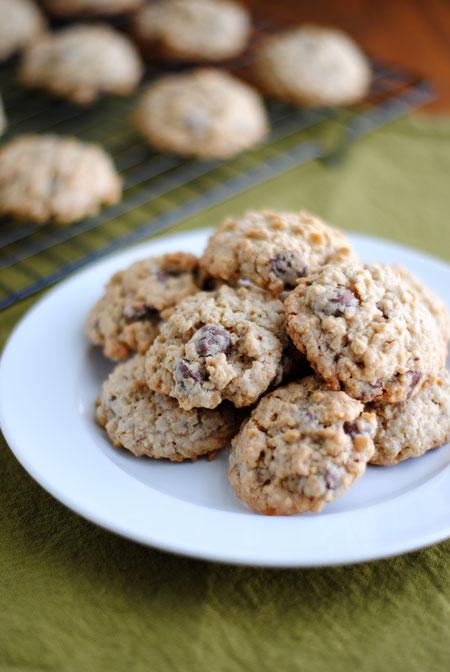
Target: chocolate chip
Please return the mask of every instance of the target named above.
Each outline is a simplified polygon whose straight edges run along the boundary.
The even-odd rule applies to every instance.
[[[155,309],[148,306],[144,304],[136,306],[129,305],[125,306],[123,313],[125,319],[127,323],[131,323],[137,321],[154,318],[157,313]]]
[[[408,400],[412,395],[415,388],[423,378],[423,372],[419,371],[408,371],[406,375],[410,375],[411,380],[410,384],[410,388],[407,397]]]
[[[358,435],[367,435],[373,438],[375,434],[375,430],[372,425],[363,419],[357,419],[353,421],[348,421],[344,422],[343,426],[344,432],[352,438]]]
[[[196,340],[196,349],[199,355],[204,357],[216,355],[222,353],[228,355],[231,350],[231,342],[229,332],[220,327],[213,325],[205,325],[197,331],[193,338]]]
[[[293,289],[297,286],[297,278],[307,276],[309,269],[301,253],[291,250],[281,250],[274,258],[271,262],[271,269],[275,276],[281,279],[286,290]]]
[[[193,370],[188,361],[182,358],[178,366],[178,373],[182,379],[186,379],[190,378],[198,382],[201,382],[205,379],[201,372]]]
[[[355,399],[360,401],[367,402],[374,400],[374,398],[378,397],[383,389],[382,382],[379,378],[374,384],[368,383],[362,383],[363,387],[362,387],[358,396],[352,395]]]
[[[335,297],[329,299],[329,303],[334,304],[335,308],[331,314],[336,317],[342,316],[344,312],[346,307],[352,307],[357,306],[359,302],[355,294],[350,290],[346,288],[342,288]]]
[[[341,479],[338,474],[334,473],[329,469],[326,469],[324,473],[324,479],[328,490],[334,490],[340,485],[341,481]]]
[[[178,277],[181,273],[177,271],[169,271],[164,269],[160,269],[156,272],[156,276],[159,282],[163,283],[167,282],[168,279],[172,277]]]

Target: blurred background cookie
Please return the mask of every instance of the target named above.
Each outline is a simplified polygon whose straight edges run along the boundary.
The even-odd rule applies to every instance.
[[[285,32],[275,37],[269,38],[261,47],[253,68],[256,78],[265,92],[272,96],[301,105],[312,106],[326,106],[350,104],[361,100],[367,93],[371,79],[371,68],[364,54],[350,37],[340,29],[323,27],[312,25],[304,25]]]
[[[55,95],[63,97],[79,104],[89,104],[96,100],[103,92],[118,95],[127,95],[132,92],[140,80],[143,68],[140,57],[131,41],[125,36],[106,24],[87,25],[77,24],[44,37],[25,51],[20,67],[19,77],[22,83],[28,86],[42,88]]]
[[[47,27],[47,24],[43,14],[33,0],[0,0],[0,61],[7,59],[16,52],[20,51],[44,33]]]
[[[212,62],[230,59],[243,51],[247,44],[251,28],[250,16],[244,7],[230,0],[162,0],[147,5],[135,15],[133,22],[133,33],[145,51],[152,51],[161,59],[200,62],[205,61]]]
[[[16,139],[0,148],[0,214],[8,214],[21,219],[29,219],[38,223],[53,221],[59,224],[65,224],[97,213],[102,205],[110,205],[120,200],[122,183],[109,157],[99,145],[85,143],[73,138],[63,138],[53,135],[30,135]]]
[[[223,158],[230,157],[258,143],[268,132],[268,124],[263,102],[258,93],[248,85],[226,72],[211,68],[202,68],[189,73],[164,77],[149,87],[134,112],[133,121],[136,127],[154,147],[162,151],[170,151],[181,155],[214,158]]]
[[[64,17],[69,17],[81,15],[88,16],[110,16],[135,11],[143,5],[144,0],[41,0],[44,6],[48,12],[54,15]]]

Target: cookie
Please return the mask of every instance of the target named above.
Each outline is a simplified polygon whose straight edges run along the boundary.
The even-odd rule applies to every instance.
[[[226,72],[211,68],[201,68],[191,72],[163,77],[147,89],[133,114],[134,125],[156,149],[186,156],[205,158],[227,158],[255,145],[266,136],[268,128],[267,118],[261,98],[255,90]]]
[[[110,16],[117,15],[138,10],[143,4],[144,0],[43,0],[43,3],[48,12],[54,15],[64,17],[70,17],[79,15],[88,16]]]
[[[239,498],[255,511],[269,515],[288,515],[310,511],[319,512],[326,503],[344,495],[357,478],[362,475],[374,451],[373,438],[377,426],[374,413],[364,412],[364,405],[343,392],[330,391],[317,376],[311,376],[277,389],[263,397],[232,442],[229,464],[229,480]]]
[[[112,205],[121,199],[121,178],[117,175],[112,161],[100,146],[86,143],[72,138],[64,138],[49,134],[23,136],[12,141],[0,148],[0,213],[23,219],[29,219],[40,224],[52,221],[58,224],[65,224],[97,213],[102,205]]]
[[[371,68],[366,58],[354,41],[341,30],[311,25],[302,25],[271,38],[262,45],[254,65],[255,77],[265,92],[273,96],[295,104],[309,106],[327,106],[351,104],[357,102],[366,96],[371,82]]]
[[[6,128],[7,124],[6,114],[5,114],[3,102],[1,94],[0,95],[0,135],[2,135]]]
[[[379,401],[396,402],[403,401],[418,393],[423,384],[434,381],[445,362],[446,345],[433,317],[420,297],[395,268],[387,265],[353,263],[328,266],[316,273],[300,279],[298,287],[285,299],[287,331],[295,345],[303,352],[314,369],[333,390],[343,389],[351,396],[362,401]]]
[[[159,335],[147,352],[146,373],[147,383],[151,389],[175,397],[184,409],[196,407],[216,408],[223,400],[230,400],[237,407],[250,406],[269,386],[279,371],[284,345],[284,311],[283,304],[262,292],[245,288],[234,289],[224,285],[212,292],[201,292],[182,301],[175,309],[172,315],[162,326]]]
[[[251,28],[250,16],[242,6],[229,0],[161,0],[147,5],[135,15],[132,29],[135,37],[146,52],[150,52],[165,60],[179,60],[189,62],[216,62],[235,57],[244,50],[248,41]]]
[[[347,262],[356,259],[348,239],[342,232],[327,225],[318,218],[303,212],[297,213],[281,213],[269,211],[249,212],[239,219],[228,218],[219,226],[210,238],[200,261],[202,269],[214,277],[234,283],[244,280],[266,289],[275,295],[295,288],[298,279],[316,270],[323,265],[335,262]]]
[[[114,446],[123,447],[137,456],[145,455],[154,458],[165,458],[177,462],[188,459],[195,460],[201,455],[212,454],[227,445],[230,439],[239,429],[239,413],[229,404],[225,403],[215,410],[205,409],[183,410],[175,399],[149,390],[144,380],[144,356],[136,355],[125,362],[118,364],[103,386],[99,396],[96,417],[99,424],[104,427]]]
[[[47,24],[44,16],[37,5],[33,0],[0,0],[0,61],[5,60],[17,52],[22,50],[41,36],[47,30]]]
[[[143,71],[141,60],[132,42],[124,35],[107,25],[86,25],[78,24],[58,31],[41,39],[25,51],[20,66],[19,77],[21,82],[27,86],[42,88],[56,96],[62,97],[81,105],[87,105],[95,101],[102,94],[128,95],[136,88]]]
[[[375,438],[375,453],[371,459],[371,463],[388,466],[394,465],[403,460],[413,457],[419,457],[429,450],[442,445],[450,439],[450,374],[444,368],[435,383],[423,386],[415,397],[397,404],[389,404],[378,402],[368,405],[366,409],[375,413],[377,418],[378,426]]]
[[[106,292],[90,311],[86,331],[89,338],[94,344],[102,346],[105,357],[116,360],[126,358],[134,351],[144,354],[158,334],[162,312],[172,307],[187,296],[200,290],[196,280],[197,259],[194,255],[179,252],[149,258],[135,262],[128,268],[114,274],[106,286]]]
[[[441,299],[428,287],[421,282],[421,280],[406,269],[396,264],[396,269],[406,283],[409,283],[412,288],[419,296],[424,303],[436,322],[437,326],[446,342],[450,341],[450,316],[447,307]]]

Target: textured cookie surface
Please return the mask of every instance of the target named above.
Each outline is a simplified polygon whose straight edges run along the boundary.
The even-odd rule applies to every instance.
[[[373,441],[376,425],[375,414],[364,412],[364,405],[342,392],[330,391],[318,377],[311,376],[277,389],[261,399],[248,420],[244,422],[238,435],[233,439],[229,467],[229,479],[237,494],[252,510],[271,515],[287,515],[309,511],[320,511],[325,504],[343,495],[364,470],[374,451]]]
[[[249,86],[227,73],[211,68],[201,68],[185,74],[172,75],[164,77],[149,87],[134,112],[133,119],[136,126],[152,145],[163,151],[169,151],[183,155],[216,158],[226,158],[254,145],[264,137],[267,131],[266,115],[260,95]]]
[[[79,24],[66,28],[41,39],[24,52],[20,67],[19,78],[25,85],[42,88],[57,96],[64,97],[78,104],[91,104],[103,93],[127,95],[133,91],[140,79],[142,72],[141,60],[132,42],[124,35],[106,25],[83,25]]]
[[[303,212],[297,213],[282,213],[268,211],[250,212],[240,219],[226,218],[210,238],[200,262],[202,268],[214,277],[234,283],[240,280],[246,280],[275,294],[293,289],[296,285],[297,279],[317,270],[320,266],[334,262],[356,260],[349,240],[342,232],[327,225],[318,218]]]
[[[396,265],[395,269],[401,276],[405,283],[409,284],[425,304],[427,308],[436,322],[437,326],[446,342],[450,341],[450,318],[448,308],[440,298],[416,276],[402,266]]]
[[[212,292],[201,292],[182,301],[161,328],[160,333],[147,353],[146,374],[149,387],[159,392],[176,397],[183,408],[189,409],[195,407],[215,408],[223,400],[229,399],[238,407],[251,405],[263,393],[278,374],[284,346],[284,304],[260,291],[243,288],[235,290],[225,285]]]
[[[110,158],[99,145],[83,143],[76,139],[59,137],[52,135],[31,135],[18,138],[0,148],[0,212],[19,218],[29,219],[39,223],[50,221],[63,224],[96,214],[99,210],[102,204],[109,205],[117,202],[121,197],[121,179],[117,174]]]
[[[371,460],[372,464],[393,465],[403,460],[413,457],[419,457],[429,450],[445,443],[450,439],[450,375],[447,370],[443,370],[435,383],[423,386],[415,397],[397,404],[388,404],[380,402],[376,402],[367,406],[367,410],[373,411],[376,415],[378,423],[377,432],[375,438],[375,453]]]
[[[108,379],[103,385],[98,401],[97,418],[98,423],[105,428],[114,446],[122,446],[138,456],[146,455],[155,458],[167,458],[173,461],[194,460],[200,455],[212,453],[227,445],[228,441],[239,430],[239,421],[238,412],[229,404],[224,404],[216,410],[204,409],[183,410],[173,398],[149,390],[144,381],[144,356],[136,355],[125,362],[118,364]]]
[[[282,99],[302,105],[318,106],[337,105],[354,103],[364,97],[368,90],[371,78],[371,71],[367,60],[361,51],[348,35],[339,30],[311,25],[304,25],[267,40],[262,46],[259,56],[255,63],[256,76],[266,92]]]
[[[44,33],[46,29],[46,21],[37,4],[32,0],[0,0],[0,61],[6,59],[14,53],[23,49],[30,44]]]
[[[299,280],[299,285],[286,299],[286,328],[295,345],[304,353],[314,369],[327,383],[331,389],[343,389],[354,398],[364,401],[379,400],[393,402],[403,401],[416,394],[424,383],[434,381],[445,362],[446,344],[434,319],[419,296],[395,268],[379,264],[345,264],[328,266],[315,274]]]
[[[136,14],[133,24],[135,37],[146,49],[151,48],[159,58],[170,60],[178,60],[198,62],[206,61],[213,62],[231,58],[239,54],[245,47],[249,37],[250,21],[247,11],[236,3],[229,0],[162,0],[147,5]]]
[[[101,15],[105,16],[114,15],[135,11],[142,6],[144,0],[43,0],[43,4],[49,12],[58,16],[75,16],[79,14],[87,16],[94,16]]]
[[[144,354],[157,335],[161,321],[161,311],[170,308],[187,296],[200,290],[196,282],[197,258],[193,255],[180,252],[149,258],[133,263],[129,268],[115,273],[106,286],[106,292],[90,311],[86,330],[89,338],[94,344],[103,346],[105,356],[112,359],[121,359],[127,357],[134,350]]]

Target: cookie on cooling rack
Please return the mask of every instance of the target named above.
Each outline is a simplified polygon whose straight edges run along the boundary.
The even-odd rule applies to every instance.
[[[284,308],[281,302],[256,289],[241,288],[236,289],[223,285],[214,291],[198,293],[185,299],[177,306],[169,319],[161,326],[160,333],[147,352],[146,377],[149,387],[161,393],[175,397],[183,408],[190,409],[196,407],[215,408],[224,400],[228,400],[238,407],[248,406],[254,403],[278,375],[285,342],[284,331]]]
[[[42,0],[47,11],[54,15],[64,17],[69,17],[81,15],[90,17],[101,16],[112,16],[135,11],[139,9],[143,4],[145,0]]]
[[[102,205],[112,205],[121,199],[121,177],[116,173],[112,160],[100,146],[86,143],[76,139],[45,134],[23,136],[12,141],[0,148],[0,213],[23,219],[28,219],[40,224],[52,221],[58,224],[64,224],[96,214]]]
[[[54,95],[65,98],[83,106],[92,103],[102,94],[128,95],[135,89],[141,77],[143,69],[140,57],[131,41],[124,35],[107,25],[87,25],[77,24],[45,36],[26,50],[23,56],[19,73],[20,81],[27,86],[42,88]]]
[[[326,503],[344,495],[357,478],[362,475],[374,451],[373,438],[376,427],[375,415],[364,411],[364,405],[342,392],[329,390],[317,376],[311,376],[277,389],[261,399],[248,420],[244,422],[238,435],[233,439],[229,465],[229,480],[238,495],[252,510],[269,515],[287,515],[309,511],[320,511]]]
[[[183,410],[174,398],[150,391],[145,382],[144,371],[144,356],[136,355],[125,362],[118,364],[104,385],[99,396],[96,417],[99,424],[104,427],[114,446],[123,447],[137,456],[146,456],[154,458],[166,458],[172,461],[195,460],[202,455],[212,454],[224,447],[239,428],[241,416],[230,404],[226,403],[214,410],[208,409]]]
[[[226,72],[211,68],[202,68],[184,74],[170,75],[162,78],[148,88],[134,112],[133,120],[136,127],[156,149],[182,155],[203,158],[227,158],[253,146],[263,139],[268,130],[268,124],[262,100],[255,90]]]
[[[300,280],[298,286],[285,300],[287,331],[295,345],[305,354],[312,367],[326,382],[332,390],[344,389],[350,396],[362,401],[385,401],[393,403],[403,401],[417,394],[424,383],[434,382],[445,364],[446,342],[426,304],[396,268],[381,264],[351,263],[328,266]]]
[[[201,258],[200,265],[211,276],[233,283],[244,280],[269,290],[274,294],[294,289],[298,279],[329,263],[346,262],[356,259],[349,240],[342,232],[329,226],[316,217],[303,212],[297,213],[283,213],[268,211],[246,213],[242,218],[236,219],[229,217],[213,233]]]
[[[254,71],[257,79],[264,91],[268,94],[299,105],[312,106],[329,106],[351,104],[359,101],[367,95],[371,80],[371,68],[365,56],[352,39],[341,30],[313,25],[303,25],[268,39],[260,48],[259,55],[254,64]]]
[[[90,311],[86,329],[87,335],[94,344],[102,346],[105,357],[117,360],[127,357],[134,351],[144,354],[158,334],[162,319],[161,312],[173,307],[184,298],[200,290],[197,280],[197,258],[192,254],[176,252],[137,261],[128,268],[114,274],[106,286],[105,293]]]
[[[36,3],[32,0],[0,0],[0,61],[5,60],[15,53],[22,50],[38,38],[46,31],[47,25],[45,18]]]
[[[416,396],[406,401],[396,404],[390,404],[379,402],[367,405],[367,409],[375,413],[378,424],[375,440],[375,453],[371,459],[371,463],[389,466],[412,457],[419,457],[429,450],[442,445],[450,439],[450,373],[444,369],[440,374],[436,382],[422,387]]]
[[[133,31],[136,38],[146,52],[152,52],[160,58],[167,60],[177,60],[195,62],[216,62],[235,57],[244,50],[248,41],[251,28],[251,23],[249,15],[245,8],[230,0],[160,0],[147,5],[135,15],[133,22]]]

